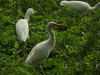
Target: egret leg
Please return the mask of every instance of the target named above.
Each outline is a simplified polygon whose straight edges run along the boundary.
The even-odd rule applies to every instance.
[[[82,22],[82,15],[84,14],[80,14],[80,19]]]
[[[41,65],[39,64],[35,65],[36,69],[37,67],[37,71],[39,74],[40,70],[43,74],[44,75],[46,74],[44,72]]]
[[[82,17],[82,15],[84,14],[80,14],[81,19]]]
[[[16,55],[17,55],[23,50],[21,49],[17,51]],[[21,41],[22,40],[18,40],[19,44],[20,47]]]
[[[45,75],[45,74],[43,70],[41,64],[40,66],[41,70],[43,73]]]
[[[21,48],[19,51],[18,50],[16,54],[18,55],[22,50]]]
[[[22,52],[24,44],[24,42],[21,42],[19,45],[19,49],[16,54],[22,57],[23,56],[23,52]]]
[[[28,36],[28,45],[30,48],[29,38]]]
[[[75,20],[77,13],[75,12],[74,16],[74,20]]]

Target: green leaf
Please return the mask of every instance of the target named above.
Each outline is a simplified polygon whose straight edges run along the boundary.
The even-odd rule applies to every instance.
[[[30,73],[24,69],[20,67],[17,67],[20,71],[26,75],[30,75]]]
[[[14,47],[17,48],[19,47],[19,45],[18,41],[16,41]]]

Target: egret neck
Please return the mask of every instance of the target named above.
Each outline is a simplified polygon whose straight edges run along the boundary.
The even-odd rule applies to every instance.
[[[26,12],[25,16],[25,20],[26,18],[29,22],[30,14],[29,12]]]
[[[50,26],[47,26],[47,30],[49,34],[49,37],[48,42],[51,43],[53,42],[54,44],[55,39],[55,35],[53,31],[52,31]]]
[[[100,2],[98,3],[94,6],[95,11],[96,10],[100,7]]]

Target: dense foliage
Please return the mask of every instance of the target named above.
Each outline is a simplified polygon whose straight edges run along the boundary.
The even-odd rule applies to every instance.
[[[0,0],[0,9],[2,9],[0,12],[0,75],[37,75],[41,74],[52,75],[99,75],[100,69],[100,21],[100,9],[89,14],[83,15],[81,19],[78,13],[77,16],[76,20],[73,20],[74,16],[74,13],[70,11],[65,7],[61,7],[59,4],[61,0],[5,0]],[[42,65],[41,64],[42,68],[41,70],[40,67],[36,67],[39,65],[24,65],[24,62],[29,53],[34,46],[39,43],[43,41],[48,39],[48,34],[46,31],[46,27],[48,22],[52,21],[60,23],[64,25],[66,25],[65,26],[61,28],[56,28],[52,30],[55,31],[56,39],[56,44],[46,61],[44,61]],[[20,19],[25,17],[25,13],[28,8],[33,8],[37,13],[31,15],[29,22],[30,26],[29,25],[30,31],[30,35],[29,42],[27,41],[24,43],[19,44],[18,41],[18,37],[16,34],[15,28],[16,22]],[[100,1],[96,0],[85,0],[92,6],[93,6]],[[17,52],[22,49],[22,52],[18,54],[17,53]]]

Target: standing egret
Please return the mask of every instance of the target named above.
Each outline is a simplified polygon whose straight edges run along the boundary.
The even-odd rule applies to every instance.
[[[29,8],[26,13],[25,15],[25,19],[20,19],[16,24],[16,32],[18,36],[19,42],[22,43],[20,42],[25,42],[28,37],[29,39],[29,31],[28,22],[30,14],[32,14],[36,12],[37,11],[35,11],[31,8]]]
[[[47,30],[49,34],[49,39],[40,43],[33,47],[33,48],[25,61],[25,64],[31,65],[32,64],[36,64],[34,63],[40,64],[48,57],[52,49],[54,48],[56,40],[55,35],[53,31],[51,31],[51,27],[52,28],[56,26],[64,26],[62,24],[58,24],[54,22],[49,22],[47,26]]]
[[[79,13],[81,17],[83,14],[87,14],[90,13],[95,10],[99,8],[97,7],[100,7],[100,2],[98,3],[93,7],[91,7],[88,3],[81,1],[61,1],[60,4],[62,6],[64,6],[68,8],[70,7],[70,9],[75,13],[75,17],[77,13]]]

